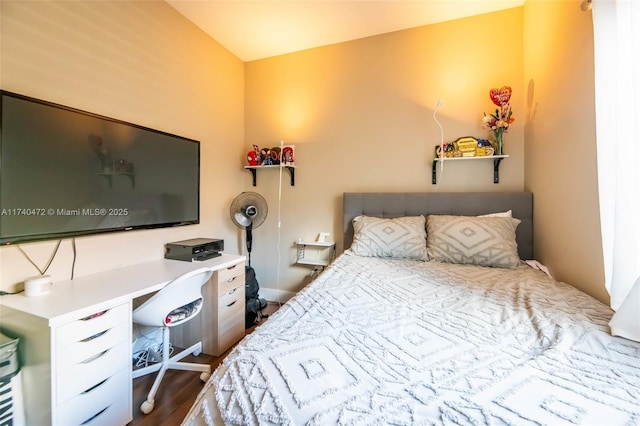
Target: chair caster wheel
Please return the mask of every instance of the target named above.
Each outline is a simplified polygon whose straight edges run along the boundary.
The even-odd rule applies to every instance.
[[[191,353],[193,354],[191,355],[198,356],[202,353],[201,352],[200,350],[197,350]]]
[[[154,402],[146,401],[140,406],[142,413],[147,414],[148,414],[153,410],[154,406]]]
[[[202,372],[200,376],[200,380],[203,382],[205,382],[210,378],[211,374],[210,373]]]

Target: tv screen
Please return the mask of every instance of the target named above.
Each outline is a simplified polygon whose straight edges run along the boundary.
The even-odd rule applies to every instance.
[[[199,168],[200,146],[198,141],[5,91],[0,91],[0,244],[6,244],[77,236],[104,232],[175,226],[199,223]]]

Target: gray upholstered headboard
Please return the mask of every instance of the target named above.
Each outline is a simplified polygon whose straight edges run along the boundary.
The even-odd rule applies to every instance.
[[[438,214],[461,215],[478,215],[512,210],[513,217],[521,220],[516,231],[516,238],[520,259],[533,259],[533,194],[529,192],[447,193],[432,192],[423,193],[343,193],[343,211],[344,249],[350,248],[353,238],[352,218],[362,215],[387,218],[404,216]]]

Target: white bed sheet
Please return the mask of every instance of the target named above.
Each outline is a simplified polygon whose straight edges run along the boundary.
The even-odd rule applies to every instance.
[[[425,262],[357,257],[347,251],[314,281],[239,344],[212,375],[184,421],[183,425],[256,424],[308,425],[367,424],[416,425],[443,424],[549,424],[640,425],[640,343],[611,336],[607,324],[613,313],[608,307],[568,285],[554,281],[543,272],[523,265],[514,270]]]

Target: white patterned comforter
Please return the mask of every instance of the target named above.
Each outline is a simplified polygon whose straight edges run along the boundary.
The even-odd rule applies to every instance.
[[[608,325],[612,312],[608,307],[570,286],[553,281],[542,272],[523,265],[514,270],[425,262],[364,258],[346,253],[234,349],[206,384],[183,424],[188,425],[238,424],[327,425],[430,425],[434,424],[513,425],[543,424],[640,425],[640,343],[610,336]]]

